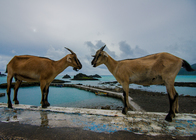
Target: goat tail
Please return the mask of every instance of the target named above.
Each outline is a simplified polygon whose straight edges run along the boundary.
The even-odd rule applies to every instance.
[[[6,65],[6,69],[5,73],[8,73],[7,67]]]
[[[190,65],[187,61],[183,60],[182,65],[182,67],[186,69],[186,71],[192,72],[190,71],[195,71]]]

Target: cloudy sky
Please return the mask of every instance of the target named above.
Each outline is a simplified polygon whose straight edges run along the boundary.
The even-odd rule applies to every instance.
[[[33,0],[0,0],[0,71],[4,73],[7,64],[13,56],[18,55],[24,55],[24,54],[48,57],[54,60],[59,60],[70,52],[64,49],[65,46],[73,50],[77,55],[83,65],[83,69],[79,71],[88,74],[110,74],[104,65],[94,68],[90,65],[92,59],[91,55],[95,53],[102,45],[106,44],[107,48],[104,50],[115,59],[120,60],[130,58],[135,58],[158,52],[168,52],[173,54],[186,60],[191,64],[196,63],[196,0],[166,0],[162,1],[152,0],[41,0],[37,1]],[[62,73],[73,75],[78,74],[72,68],[68,68]]]

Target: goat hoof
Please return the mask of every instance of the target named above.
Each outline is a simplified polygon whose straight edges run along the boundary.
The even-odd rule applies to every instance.
[[[19,101],[17,100],[16,99],[15,104],[19,104]]]
[[[8,104],[8,108],[12,108],[12,104]]]
[[[46,102],[45,103],[46,106],[50,106],[50,103]]]
[[[47,105],[43,104],[45,105],[42,105],[42,108],[47,108]]]
[[[125,114],[126,116],[127,112],[127,107],[126,109],[124,108],[123,107],[122,114]]]
[[[171,118],[170,114],[168,114],[165,119],[166,121],[171,122],[172,122],[172,118]]]

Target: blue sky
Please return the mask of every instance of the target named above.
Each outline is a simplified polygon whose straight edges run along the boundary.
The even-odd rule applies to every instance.
[[[166,0],[162,1],[152,0],[82,0],[41,0],[37,1],[31,0],[25,1],[27,0],[0,0],[0,71],[4,73],[7,64],[13,56],[25,54],[48,57],[54,60],[59,60],[70,52],[64,49],[65,46],[73,50],[77,55],[83,65],[81,72],[88,74],[110,74],[104,65],[96,68],[93,68],[90,63],[92,59],[91,55],[104,44],[107,44],[106,52],[117,60],[120,60],[130,58],[135,58],[159,52],[168,52],[186,60],[191,64],[196,63],[196,0]],[[78,73],[69,68],[64,70],[63,74],[69,74],[74,75]]]

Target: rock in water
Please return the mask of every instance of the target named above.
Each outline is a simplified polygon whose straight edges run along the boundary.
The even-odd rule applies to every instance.
[[[73,79],[71,80],[99,80],[92,77],[88,76],[85,74],[80,73],[76,75],[75,75]]]
[[[72,78],[67,74],[62,77],[64,78]]]

